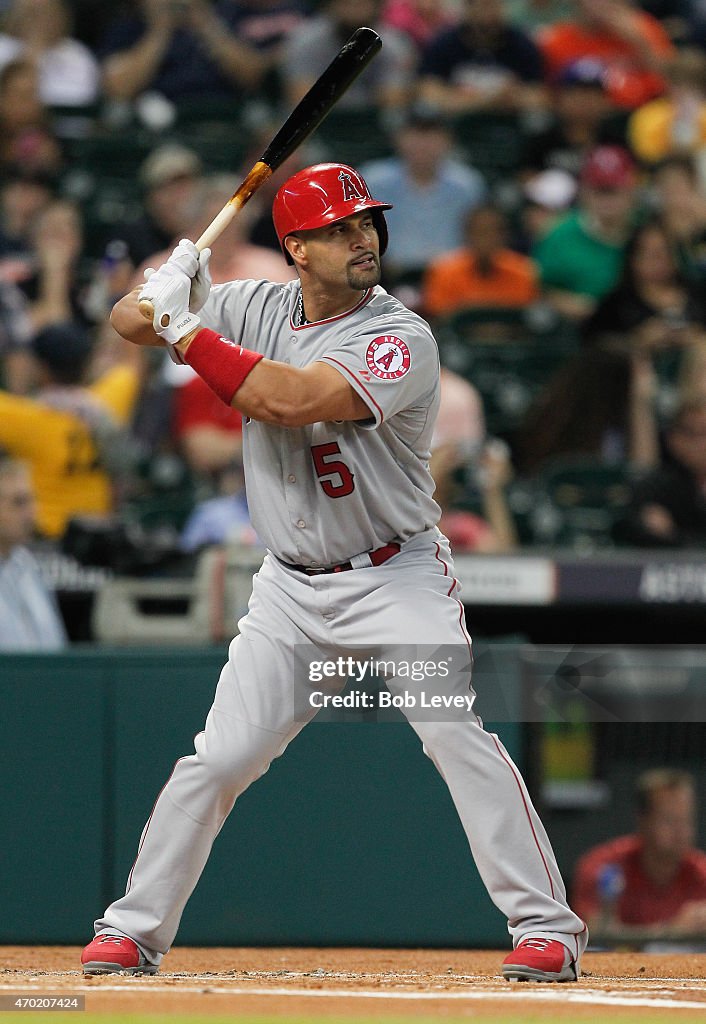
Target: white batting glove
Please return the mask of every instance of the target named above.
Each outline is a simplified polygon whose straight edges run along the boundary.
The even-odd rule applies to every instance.
[[[189,308],[192,312],[196,312],[203,307],[210,293],[212,282],[209,266],[211,252],[210,248],[204,249],[200,254],[194,243],[187,239],[182,239],[173,251],[166,263],[156,271],[152,268],[146,268],[144,275],[146,280],[150,282],[156,272],[165,277],[177,271],[184,273],[192,280],[190,293]],[[145,297],[150,298],[149,293],[145,290]]]
[[[139,294],[139,300],[148,299],[153,307],[153,327],[156,333],[172,346],[201,324],[199,318],[189,312],[189,300],[192,281],[177,265],[167,263],[156,272],[150,268],[145,271],[146,283]]]
[[[203,306],[208,298],[212,285],[212,280],[209,266],[209,262],[211,257],[211,248],[204,248],[199,255],[197,271],[193,278],[191,288],[189,306],[190,311],[194,313],[199,311]]]
[[[192,283],[192,279],[175,264],[167,262],[157,270],[149,267],[144,271],[145,283],[142,288],[139,296],[140,300],[145,299],[153,302],[156,296],[171,289],[175,293],[187,295],[187,305]]]
[[[194,278],[198,271],[199,265],[199,252],[195,244],[188,239],[182,239],[174,249],[166,263],[176,266],[190,278]]]

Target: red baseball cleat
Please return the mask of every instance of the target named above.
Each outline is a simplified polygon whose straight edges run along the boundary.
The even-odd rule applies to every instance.
[[[155,974],[158,970],[158,965],[150,963],[144,956],[134,941],[128,937],[104,934],[100,934],[84,949],[81,958],[84,974],[104,974],[115,973],[138,974]]]
[[[537,937],[530,937],[521,941],[512,953],[507,956],[503,962],[502,973],[507,980],[545,982],[575,982],[579,975],[578,967],[568,948],[560,941]]]

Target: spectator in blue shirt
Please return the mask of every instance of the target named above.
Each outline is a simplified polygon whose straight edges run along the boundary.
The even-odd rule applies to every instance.
[[[451,156],[452,135],[444,116],[437,110],[419,105],[412,110],[395,138],[396,156],[372,162],[362,169],[372,194],[384,194],[394,206],[386,215],[390,229],[390,240],[384,265],[391,285],[402,275],[408,279],[419,276],[432,258],[461,246],[463,242],[463,227],[467,214],[486,198],[486,186],[482,174]]]

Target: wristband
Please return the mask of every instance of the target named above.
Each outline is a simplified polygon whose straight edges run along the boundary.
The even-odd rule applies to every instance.
[[[230,406],[234,395],[257,363],[263,358],[262,354],[251,351],[207,328],[203,328],[198,332],[190,343],[184,356],[184,362],[191,366],[224,403]]]

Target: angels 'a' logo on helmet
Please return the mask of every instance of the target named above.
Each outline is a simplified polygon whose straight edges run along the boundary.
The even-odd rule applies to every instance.
[[[338,176],[342,184],[343,196],[344,201],[355,199],[363,200],[367,198],[365,191],[361,189],[360,182],[355,180],[349,172],[341,171]]]
[[[394,336],[382,336],[373,340],[369,345],[366,352],[366,363],[369,369],[376,377],[386,380],[392,380],[399,379],[407,373],[411,364],[411,357],[409,349],[405,342]]]

